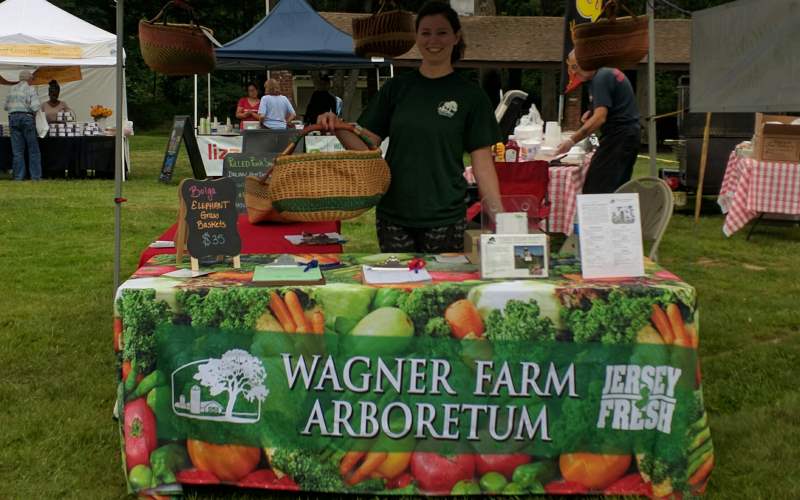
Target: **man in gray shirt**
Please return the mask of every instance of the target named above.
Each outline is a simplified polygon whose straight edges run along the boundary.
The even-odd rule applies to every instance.
[[[29,84],[33,77],[31,71],[24,70],[19,73],[19,82],[13,86],[6,99],[4,109],[9,113],[9,124],[11,131],[11,141],[13,157],[13,170],[14,180],[21,181],[25,179],[25,159],[24,155],[26,147],[28,151],[30,176],[32,180],[37,181],[41,179],[42,172],[41,159],[35,123],[35,114],[40,107],[40,101],[34,88]]]
[[[562,142],[557,149],[557,154],[566,153],[576,143],[595,131],[600,130],[602,134],[599,147],[593,156],[583,187],[583,194],[610,193],[629,180],[638,154],[640,139],[639,113],[636,104],[635,94],[629,81],[618,68],[602,68],[592,71],[583,70],[578,64],[572,51],[567,61],[568,70],[583,82],[588,81],[591,104],[592,108],[582,116],[583,125],[572,137]]]

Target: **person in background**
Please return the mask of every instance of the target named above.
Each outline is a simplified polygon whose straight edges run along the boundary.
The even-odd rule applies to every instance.
[[[304,125],[316,124],[319,115],[326,112],[333,112],[339,115],[339,113],[336,113],[337,107],[336,97],[330,91],[330,78],[327,74],[320,77],[320,88],[312,93],[304,115]]]
[[[40,109],[40,101],[36,92],[30,82],[33,77],[31,71],[24,70],[19,73],[19,82],[12,87],[6,99],[4,109],[9,113],[9,124],[11,131],[11,141],[13,157],[13,170],[14,180],[21,181],[25,178],[25,150],[27,145],[30,175],[32,180],[37,181],[41,179],[42,172],[41,161],[35,122],[35,113]]]
[[[260,104],[259,91],[258,86],[252,82],[248,82],[246,89],[246,96],[238,100],[235,117],[240,121],[240,129],[243,129],[244,125],[244,121],[260,121],[258,114]]]
[[[484,200],[483,207],[491,218],[501,205],[498,182],[490,147],[502,138],[488,97],[479,86],[464,79],[454,72],[453,64],[463,56],[465,45],[458,14],[445,2],[428,2],[420,9],[416,18],[416,45],[423,59],[419,69],[399,74],[385,83],[358,120],[355,133],[366,136],[377,145],[386,137],[390,138],[386,159],[391,169],[391,185],[377,206],[376,227],[381,252],[404,252],[435,253],[463,251],[466,222],[466,199],[467,183],[464,177],[463,153],[467,151]],[[348,149],[364,149],[364,145],[351,131],[337,130],[337,136]],[[331,132],[340,121],[333,112],[321,114],[317,122]]]
[[[58,113],[62,111],[71,111],[71,110],[65,101],[59,100],[60,92],[60,86],[56,80],[51,80],[49,83],[48,92],[49,100],[41,104],[41,109],[45,114],[48,123],[52,123],[58,121]]]
[[[258,111],[258,116],[264,127],[270,129],[287,129],[287,123],[294,119],[295,115],[295,111],[291,103],[288,98],[280,94],[280,89],[278,81],[274,79],[270,79],[265,82],[265,94],[261,99]]]
[[[556,155],[565,154],[578,142],[599,129],[602,133],[599,148],[594,152],[583,187],[583,194],[612,193],[631,178],[634,165],[638,154],[640,141],[640,117],[636,102],[636,98],[631,84],[622,71],[615,68],[602,68],[592,71],[586,71],[578,65],[574,50],[568,55],[567,68],[572,77],[584,82],[588,81],[591,107],[581,118],[583,124],[578,131],[558,146]]]

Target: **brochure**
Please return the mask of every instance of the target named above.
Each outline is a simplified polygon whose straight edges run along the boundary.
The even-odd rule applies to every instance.
[[[515,235],[501,234],[482,234],[480,244],[481,260],[481,274],[483,278],[542,278],[548,276],[549,261],[547,236],[543,234],[519,234]]]
[[[579,223],[579,241],[583,278],[600,278],[636,277],[644,275],[643,250],[639,198],[638,193],[613,193],[607,194],[577,195],[577,203]]]

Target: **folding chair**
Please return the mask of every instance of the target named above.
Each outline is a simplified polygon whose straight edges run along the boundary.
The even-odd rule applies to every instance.
[[[616,193],[639,193],[641,219],[642,237],[645,241],[653,241],[649,254],[650,259],[657,262],[659,245],[673,212],[673,196],[671,190],[664,180],[654,177],[642,177],[630,181],[617,188]]]

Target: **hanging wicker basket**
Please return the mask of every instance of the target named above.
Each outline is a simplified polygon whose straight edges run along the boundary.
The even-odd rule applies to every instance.
[[[372,145],[366,137],[360,137],[371,149],[316,153],[292,154],[299,139],[312,131],[322,130],[318,124],[308,127],[288,145],[286,149],[275,161],[270,175],[267,196],[273,207],[286,220],[302,222],[332,221],[353,218],[375,206],[389,187],[390,179],[389,167],[382,157],[379,147]],[[342,124],[336,127],[354,132],[352,125]]]
[[[605,67],[624,67],[638,64],[648,53],[648,33],[649,19],[647,15],[636,16],[622,3],[615,0],[609,0],[604,4],[603,12],[608,17],[592,23],[583,23],[572,26],[572,37],[575,50],[575,57],[580,67],[585,70],[590,71]],[[632,15],[624,17],[617,17],[618,6]]]
[[[206,34],[214,34],[207,28],[200,26],[195,13],[191,6],[180,0],[175,0],[167,3],[157,15],[152,20],[141,20],[138,27],[140,48],[145,64],[154,71],[161,74],[172,76],[184,76],[196,74],[207,74],[214,70],[216,60],[212,43]],[[166,12],[169,7],[177,7],[183,9],[191,15],[191,24],[167,23]]]
[[[389,11],[382,11],[387,2],[383,2],[378,12],[368,17],[354,18],[352,22],[353,37],[355,53],[363,57],[379,57],[394,58],[407,52],[415,45],[415,36],[414,15],[410,12],[398,9]]]

